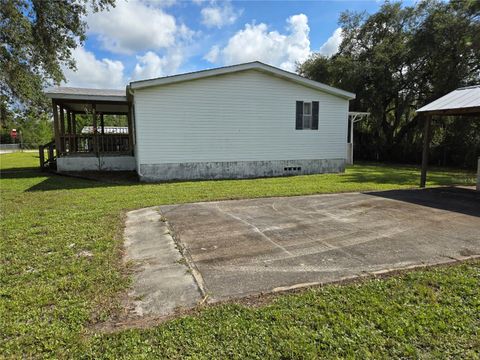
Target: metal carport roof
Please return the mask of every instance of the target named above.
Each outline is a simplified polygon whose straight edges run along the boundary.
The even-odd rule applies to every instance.
[[[426,105],[417,110],[418,113],[429,113],[433,115],[460,115],[472,113],[478,113],[480,110],[480,85],[475,85],[473,86],[465,87],[457,89]]]

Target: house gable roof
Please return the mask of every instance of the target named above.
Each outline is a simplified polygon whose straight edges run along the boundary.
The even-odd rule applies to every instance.
[[[348,100],[355,98],[355,94],[315,81],[306,78],[296,74],[256,61],[252,62],[229,66],[206,70],[170,76],[131,82],[129,86],[131,90],[141,89],[155,86],[159,86],[200,79],[227,74],[235,73],[250,70],[255,70],[294,82],[333,95],[341,97]]]

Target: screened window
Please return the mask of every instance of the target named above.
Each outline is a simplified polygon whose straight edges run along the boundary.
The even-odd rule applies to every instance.
[[[303,105],[303,129],[312,129],[312,103],[310,102],[304,102]]]

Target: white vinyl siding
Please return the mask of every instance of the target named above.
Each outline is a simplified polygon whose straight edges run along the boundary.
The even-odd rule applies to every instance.
[[[348,100],[286,80],[253,70],[218,76],[180,83],[134,90],[136,137],[137,135],[136,154],[138,164],[150,164],[194,162],[318,159],[344,159],[346,155],[346,141],[348,110]],[[311,101],[319,101],[319,129],[310,131],[295,131],[296,100]]]

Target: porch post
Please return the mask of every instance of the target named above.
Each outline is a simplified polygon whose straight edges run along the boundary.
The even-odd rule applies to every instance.
[[[427,114],[424,119],[425,123],[424,126],[423,141],[422,164],[421,173],[420,188],[424,188],[426,184],[427,171],[428,163],[428,156],[430,139],[431,123],[431,115]]]
[[[68,108],[66,113],[67,117],[67,124],[68,142],[68,149],[69,153],[71,153],[73,148],[72,126],[71,121],[71,112]]]
[[[61,152],[64,153],[65,151],[65,118],[64,109],[63,105],[60,105],[60,144]]]
[[[100,118],[101,130],[101,134],[104,135],[104,114],[102,113],[100,113]]]
[[[44,162],[45,164],[44,157],[44,147],[45,146],[41,145],[39,147],[39,155],[40,165],[40,169],[43,170],[44,168]]]
[[[132,154],[133,150],[133,132],[132,113],[132,109],[131,105],[128,105],[127,121],[128,127],[128,145],[129,153]]]
[[[349,147],[350,155],[350,165],[354,163],[353,155],[354,153],[354,148],[353,150],[354,143],[353,139],[354,133],[354,123],[355,117],[354,115],[351,119],[350,124],[350,149]]]
[[[67,109],[67,132],[70,136],[72,134],[72,130],[71,117],[71,111]]]
[[[72,129],[74,134],[76,134],[76,116],[75,112],[72,111]]]
[[[78,151],[77,142],[76,125],[76,115],[74,111],[72,111],[71,114],[72,129],[73,137],[73,144],[74,152],[76,152]]]
[[[54,124],[55,144],[57,153],[57,157],[61,154],[60,143],[60,133],[59,126],[58,107],[56,101],[52,99],[53,122]]]
[[[93,128],[93,150],[97,155],[98,157],[98,147],[97,128],[97,122],[96,105],[94,104],[92,104],[92,116],[93,124],[92,122]]]
[[[105,135],[104,128],[104,114],[102,113],[100,113],[100,117],[101,135],[101,140],[99,144],[99,147],[102,152],[105,152],[105,138],[104,133]],[[107,145],[108,147],[108,142]]]

